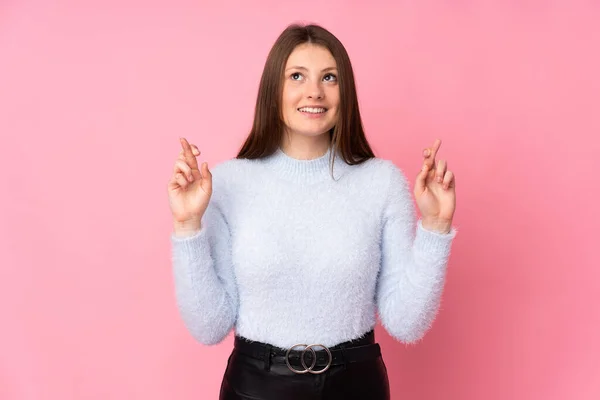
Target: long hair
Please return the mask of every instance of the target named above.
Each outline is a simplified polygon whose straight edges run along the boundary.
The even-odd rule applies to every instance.
[[[353,71],[349,57],[343,45],[331,32],[316,24],[307,25],[291,24],[280,35],[269,52],[263,71],[259,86],[252,129],[247,137],[236,158],[241,159],[253,159],[265,157],[274,153],[280,144],[285,130],[281,108],[283,89],[284,70],[288,57],[298,45],[309,43],[322,46],[330,51],[337,64],[340,101],[337,119],[334,127],[329,131],[330,139],[332,163],[336,152],[350,165],[359,164],[375,156],[365,136],[360,115]]]

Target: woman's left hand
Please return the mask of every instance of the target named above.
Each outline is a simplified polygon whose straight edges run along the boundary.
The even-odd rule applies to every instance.
[[[453,218],[456,206],[455,177],[452,171],[448,170],[448,166],[446,160],[440,160],[436,163],[435,157],[441,145],[441,140],[437,139],[431,148],[424,149],[423,153],[424,161],[422,169],[417,176],[414,191],[416,201],[421,213],[423,228],[442,233],[446,233],[450,232]]]

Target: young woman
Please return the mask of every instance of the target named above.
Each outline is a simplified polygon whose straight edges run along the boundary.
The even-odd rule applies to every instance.
[[[281,34],[268,55],[259,88],[253,126],[237,157],[209,169],[206,162],[198,164],[199,148],[181,137],[182,148],[167,189],[175,227],[171,239],[177,304],[186,327],[199,342],[208,345],[220,343],[234,328],[234,346],[222,381],[220,399],[370,399],[389,399],[389,383],[386,368],[373,331],[378,315],[384,328],[396,339],[410,344],[419,340],[430,327],[438,310],[451,246],[457,230],[451,225],[455,209],[455,178],[444,160],[435,161],[441,141],[423,150],[423,166],[415,181],[414,194],[422,217],[417,221],[409,183],[403,172],[390,161],[375,157],[363,133],[352,68],[347,52],[338,39],[323,27],[291,25]]]

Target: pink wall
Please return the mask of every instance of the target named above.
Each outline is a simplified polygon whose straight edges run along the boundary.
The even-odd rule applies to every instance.
[[[317,21],[334,32],[345,43],[354,64],[365,126],[379,157],[392,158],[413,180],[420,166],[421,150],[439,136],[443,141],[440,155],[457,175],[458,208],[455,221],[460,230],[453,251],[441,315],[421,344],[409,348],[394,341],[378,326],[395,399],[567,399],[600,399],[600,362],[599,263],[592,263],[592,251],[598,249],[598,154],[600,150],[600,4],[590,1],[461,2],[431,1],[364,6],[355,1],[249,2],[119,1],[5,1],[0,4],[0,219],[0,399],[216,399],[232,338],[215,347],[200,346],[185,330],[175,308],[168,241],[171,227],[165,187],[179,149],[178,136],[183,134],[203,150],[210,165],[233,156],[250,126],[258,81],[268,49],[289,21]]]

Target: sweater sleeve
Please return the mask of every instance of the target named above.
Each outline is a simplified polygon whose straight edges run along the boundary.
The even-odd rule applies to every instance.
[[[226,220],[213,195],[208,207],[203,216],[200,231],[189,237],[177,237],[171,234],[172,262],[177,307],[185,325],[195,339],[203,344],[212,345],[220,343],[230,332],[236,322],[238,306],[238,293],[232,266],[230,233]]]
[[[402,171],[390,162],[391,172],[386,202],[382,218],[381,265],[377,285],[377,303],[379,316],[383,326],[392,337],[406,343],[414,343],[421,339],[431,326],[439,309],[452,242],[457,232],[454,226],[448,234],[442,234],[424,229],[421,218],[415,224],[416,214],[409,183]]]

